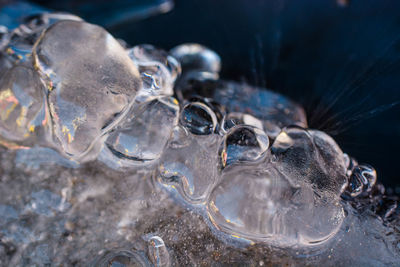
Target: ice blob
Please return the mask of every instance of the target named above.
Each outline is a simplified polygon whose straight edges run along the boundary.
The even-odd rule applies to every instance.
[[[60,147],[60,151],[72,158],[81,159],[85,157],[91,159],[96,156],[101,147],[99,140],[102,135],[115,125],[116,121],[128,110],[136,94],[143,87],[137,68],[121,45],[106,31],[98,26],[78,21],[60,21],[47,29],[37,42],[34,48],[34,64],[47,84],[48,103],[53,124],[55,141]]]
[[[220,136],[214,133],[216,127],[217,121],[215,113],[206,104],[199,102],[194,102],[186,105],[183,109],[180,116],[180,123],[178,127],[174,132],[175,134],[166,148],[161,158],[160,163],[155,175],[156,179],[167,189],[176,192],[189,204],[196,204],[203,203],[208,195],[217,178],[217,153]]]
[[[49,126],[44,87],[39,78],[38,74],[32,69],[22,66],[15,66],[4,74],[0,82],[0,134],[3,139],[2,144],[10,148],[17,148],[21,146],[31,145],[41,143],[45,139],[48,134]]]
[[[179,106],[177,100],[171,97],[165,96],[159,96],[131,108],[125,118],[109,135],[105,142],[104,153],[105,160],[117,166],[123,167],[136,166],[156,160],[160,157],[172,133],[173,129],[178,124]]]
[[[261,162],[257,157],[246,157],[247,160],[223,169],[221,179],[211,192],[207,207],[209,218],[217,228],[231,235],[280,247],[302,247],[322,243],[334,235],[339,229],[344,218],[344,212],[340,202],[340,196],[346,184],[345,169],[342,152],[328,135],[321,132],[312,130],[308,131],[297,127],[286,128],[279,134]],[[229,157],[221,153],[223,163]]]

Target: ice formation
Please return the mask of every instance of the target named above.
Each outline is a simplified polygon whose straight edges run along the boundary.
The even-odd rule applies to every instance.
[[[321,131],[308,129],[304,109],[285,97],[266,89],[219,79],[221,61],[216,53],[199,44],[183,44],[167,52],[150,45],[124,47],[105,30],[69,14],[43,14],[34,17],[14,30],[1,28],[0,43],[0,139],[3,146],[1,166],[0,213],[0,259],[4,265],[49,265],[53,264],[107,266],[161,266],[229,263],[262,264],[266,261],[282,264],[293,264],[362,265],[367,256],[371,265],[387,264],[395,265],[400,255],[397,197],[385,195],[373,168],[344,154],[332,138]],[[382,259],[369,254],[377,250]],[[272,249],[277,255],[266,258]]]

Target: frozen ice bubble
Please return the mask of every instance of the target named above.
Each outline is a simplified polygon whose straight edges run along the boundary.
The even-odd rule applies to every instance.
[[[256,168],[252,166],[245,167],[228,169],[224,172],[220,182],[212,191],[208,204],[208,212],[211,220],[217,228],[229,234],[254,241],[262,242],[266,242],[272,245],[285,246],[290,246],[295,245],[299,242],[302,242],[296,238],[304,238],[301,228],[310,224],[309,219],[299,215],[312,207],[312,191],[308,188],[303,189],[293,187],[287,179],[275,169],[271,168]],[[306,216],[310,216],[308,211]]]
[[[182,111],[180,118],[180,123],[186,128],[193,134],[198,135],[208,135],[213,134],[217,125],[217,118],[215,114],[211,108],[205,104],[200,102],[192,102],[185,105]]]
[[[229,131],[229,129],[237,125],[248,125],[261,129],[263,129],[263,125],[261,121],[253,116],[249,114],[236,112],[231,112],[233,113],[229,113],[225,116],[224,117],[222,122],[221,123],[221,129],[223,133],[225,133]]]
[[[217,125],[215,130],[218,131],[220,127],[219,122],[222,122],[223,119],[226,115],[226,111],[224,106],[222,106],[218,103],[212,99],[196,95],[193,96],[186,100],[184,100],[186,104],[189,100],[189,103],[198,102],[199,102],[206,105],[206,106],[210,108],[215,115],[217,120]]]
[[[369,192],[375,184],[377,179],[376,171],[375,170],[372,166],[365,164],[355,166],[352,170],[352,174],[350,176],[349,180],[349,184],[347,190],[353,198],[359,195],[364,192]]]
[[[145,45],[139,45],[132,48],[128,51],[129,56],[138,67],[143,83],[143,89],[140,93],[145,96],[150,95],[172,95],[173,91],[174,83],[181,71],[179,62],[165,51],[157,48],[151,45]]]
[[[148,255],[150,260],[153,264],[156,267],[166,267],[170,266],[170,259],[168,251],[165,245],[163,240],[158,236],[154,236],[149,239],[148,244]]]
[[[181,64],[182,68],[184,72],[191,71],[207,72],[214,73],[218,73],[221,68],[221,60],[218,54],[204,46],[200,44],[194,43],[186,43],[173,48],[170,52],[171,52],[172,56],[176,58]]]
[[[349,183],[348,190],[351,196],[354,197],[355,197],[361,194],[363,191],[364,184],[363,183],[363,179],[359,179],[362,178],[357,175],[352,175],[349,179]]]
[[[217,155],[218,145],[220,141],[221,137],[214,133],[217,123],[216,115],[211,108],[204,103],[200,102],[191,102],[186,105],[181,112],[180,117],[179,127],[175,129],[171,139],[161,158],[159,167],[156,173],[156,179],[167,189],[179,194],[186,202],[194,204],[203,203],[216,180],[218,174],[217,169],[218,160]]]
[[[251,126],[243,125],[232,127],[229,132],[224,136],[218,152],[220,159],[219,164],[222,169],[231,165],[238,162],[253,162],[258,160],[264,156],[267,151],[269,144],[269,139],[267,135],[261,130],[257,128]]]
[[[12,149],[12,143],[28,145],[32,145],[32,141],[39,141],[31,138],[39,132],[44,136],[43,129],[48,127],[48,117],[46,113],[45,95],[43,86],[37,74],[31,69],[21,66],[16,66],[7,72],[0,81],[0,136],[6,140],[3,144]]]
[[[137,69],[121,45],[107,32],[101,27],[78,21],[61,21],[48,28],[35,45],[34,52],[34,64],[47,84],[49,107],[54,126],[55,141],[59,144],[61,151],[70,157],[81,160],[94,158],[100,149],[99,138],[115,125],[119,118],[125,114],[136,95],[137,91],[141,89],[141,80]]]
[[[351,175],[353,170],[358,164],[357,160],[345,153],[343,153],[345,165],[347,169],[346,174],[349,178]]]
[[[158,169],[155,175],[156,178],[164,188],[173,193],[178,193],[178,198],[182,197],[185,202],[194,204],[203,203],[208,195],[213,186],[216,181],[218,175],[217,166],[217,151],[220,138],[217,134],[201,135],[197,135],[193,134],[189,131],[185,131],[183,126],[181,130],[175,130],[175,133],[180,135],[180,141],[178,145],[174,142],[169,144],[162,155]]]
[[[171,97],[165,96],[160,96],[132,108],[121,123],[110,133],[106,141],[106,148],[112,153],[113,160],[121,162],[121,166],[152,161],[159,158],[169,139],[172,133],[173,129],[178,123],[179,107],[177,100]]]
[[[263,125],[263,129],[270,137],[276,137],[285,126],[296,125],[302,127],[307,127],[306,116],[304,111],[301,106],[298,105],[281,95],[266,89],[253,87],[246,84],[242,84],[231,82],[225,82],[217,84],[217,88],[212,91],[212,97],[219,103],[227,108],[229,112],[239,112],[251,115],[262,121]]]
[[[258,241],[283,247],[292,246],[307,246],[322,243],[337,233],[344,218],[344,212],[340,202],[340,195],[346,185],[345,170],[343,154],[331,138],[322,132],[293,127],[284,129],[277,137],[263,160],[254,164],[236,164],[224,170],[220,181],[211,192],[207,207],[209,216],[211,220],[217,228],[229,234],[254,241]]]
[[[182,67],[182,74],[175,87],[175,91],[179,101],[197,94],[192,92],[200,85],[200,87],[209,87],[209,82],[214,82],[218,80],[221,67],[221,59],[215,52],[202,45],[193,43],[188,43],[177,46],[170,51],[173,56],[179,61]],[[200,94],[198,95],[205,96]]]
[[[96,260],[89,266],[96,267],[151,267],[150,262],[146,259],[144,255],[136,251],[130,250],[116,250],[112,251],[107,252]]]
[[[343,153],[334,140],[328,135],[320,131],[314,130],[306,130],[299,127],[287,127],[277,136],[271,147],[271,151],[277,163],[278,169],[288,177],[293,183],[304,182],[311,183],[318,193],[323,195],[328,194],[337,197],[342,193],[347,184],[346,169]]]

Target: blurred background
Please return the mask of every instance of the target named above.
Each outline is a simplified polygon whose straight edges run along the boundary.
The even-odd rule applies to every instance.
[[[242,0],[141,0],[103,0],[99,1],[89,0],[34,0],[35,4],[54,10],[64,10],[78,15],[90,22],[102,25],[118,38],[122,38],[130,45],[149,43],[167,50],[181,43],[192,42],[204,44],[217,52],[222,58],[222,78],[247,82],[254,85],[265,87],[288,96],[305,107],[310,127],[326,131],[335,138],[344,151],[361,162],[370,164],[376,168],[379,180],[400,195],[400,177],[398,169],[400,165],[400,2],[396,0]],[[12,18],[12,11],[3,12],[3,17],[8,14]],[[35,13],[31,7],[29,12]]]

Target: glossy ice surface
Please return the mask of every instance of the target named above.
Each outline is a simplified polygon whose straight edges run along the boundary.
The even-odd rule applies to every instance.
[[[0,263],[5,266],[59,266],[163,266],[239,264],[257,266],[270,265],[396,265],[400,256],[398,198],[385,194],[372,167],[358,162],[342,152],[334,140],[323,132],[307,128],[306,116],[302,107],[283,96],[266,89],[219,79],[220,59],[216,53],[199,44],[182,44],[169,53],[150,45],[124,47],[105,30],[69,15],[57,16],[56,21],[47,19],[53,15],[46,14],[35,18],[13,31],[6,30],[1,52],[0,109],[0,134],[2,147],[0,151]],[[13,45],[24,44],[24,55],[10,52],[11,36],[29,26],[31,30],[22,32]],[[44,21],[38,28],[36,21]]]

